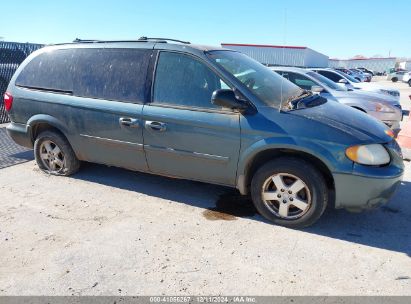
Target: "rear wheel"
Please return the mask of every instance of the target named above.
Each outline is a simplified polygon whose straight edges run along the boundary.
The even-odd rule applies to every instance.
[[[411,88],[411,79],[408,81],[408,84]]]
[[[34,147],[35,159],[40,169],[47,173],[55,175],[68,176],[77,172],[80,166],[80,162],[77,158],[66,138],[59,133],[54,131],[44,131],[38,135],[35,141]]]
[[[397,82],[398,80],[398,78],[397,77],[393,77],[391,80],[393,81],[391,82]]]
[[[253,203],[261,215],[275,224],[293,228],[299,228],[309,226],[316,222],[322,215],[327,205],[329,195],[324,178],[318,170],[307,162],[296,158],[284,157],[272,161],[263,166],[257,171],[252,180],[251,191]]]

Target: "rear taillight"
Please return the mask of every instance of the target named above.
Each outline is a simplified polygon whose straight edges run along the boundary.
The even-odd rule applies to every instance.
[[[4,92],[4,103],[6,111],[10,111],[12,107],[13,101],[13,97],[10,93],[6,92],[5,94]]]

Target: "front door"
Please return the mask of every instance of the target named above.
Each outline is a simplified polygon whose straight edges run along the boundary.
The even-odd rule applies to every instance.
[[[240,147],[240,135],[239,114],[229,109],[224,109],[211,104],[212,93],[216,90],[228,87],[207,64],[199,59],[187,54],[163,51],[159,53],[154,81],[152,102],[144,106],[143,110],[144,128],[143,132],[145,149],[149,170],[154,173],[227,185],[236,185],[236,173]]]

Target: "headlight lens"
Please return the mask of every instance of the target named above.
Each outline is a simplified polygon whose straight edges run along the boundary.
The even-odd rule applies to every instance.
[[[375,111],[380,112],[389,113],[393,113],[395,112],[394,109],[389,106],[379,102],[375,102]]]
[[[372,144],[368,145],[361,145],[349,147],[346,151],[346,156],[354,162],[364,165],[387,165],[390,161],[390,156],[386,149],[385,149],[383,145],[379,144]]]

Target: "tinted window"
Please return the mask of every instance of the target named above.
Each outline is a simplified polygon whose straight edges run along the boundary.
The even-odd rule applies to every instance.
[[[212,70],[203,63],[189,56],[183,54],[166,52],[161,52],[157,66],[154,87],[154,93],[153,102],[160,103],[205,108],[216,107],[211,102],[211,96],[215,90],[224,89],[229,88]]]
[[[339,81],[344,78],[343,77],[335,73],[327,71],[319,70],[321,71],[315,71],[318,73],[322,75],[335,82],[339,82]]]
[[[16,80],[16,85],[40,89],[71,92],[75,96],[131,102],[143,102],[145,94],[145,84],[147,72],[151,51],[147,50],[133,49],[96,49],[75,49],[59,50],[43,53],[32,60],[22,72]]]

